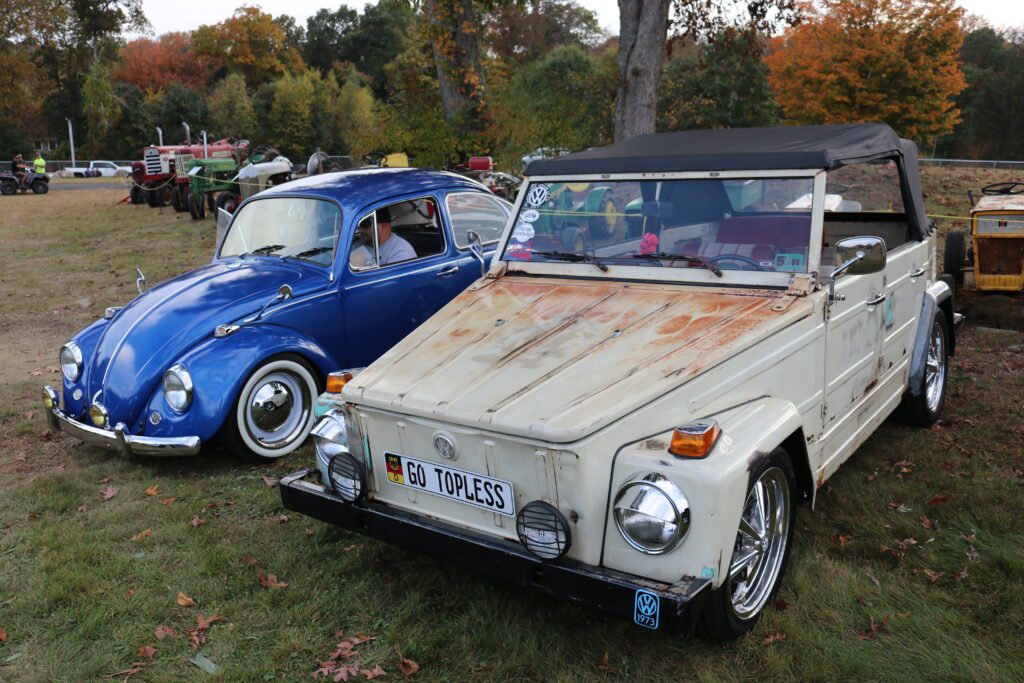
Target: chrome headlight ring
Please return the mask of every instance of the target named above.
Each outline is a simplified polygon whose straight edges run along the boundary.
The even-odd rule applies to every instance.
[[[190,407],[194,394],[194,388],[191,376],[187,369],[182,364],[175,364],[164,373],[162,379],[162,387],[167,405],[177,413],[182,414]]]
[[[61,347],[60,354],[60,363],[63,376],[69,382],[74,382],[78,380],[81,375],[84,360],[82,352],[76,341],[71,340]]]
[[[623,538],[631,547],[645,554],[655,555],[667,553],[677,546],[689,530],[691,515],[688,501],[680,487],[661,473],[651,472],[640,478],[629,481],[619,489],[614,501],[613,510],[616,526]]]
[[[323,415],[311,431],[314,438],[315,449],[318,456],[324,463],[329,463],[333,457],[343,452],[349,452],[348,445],[347,431],[344,418],[341,412],[336,410],[331,410]]]

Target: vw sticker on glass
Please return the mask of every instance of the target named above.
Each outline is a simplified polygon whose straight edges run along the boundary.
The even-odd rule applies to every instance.
[[[643,590],[637,590],[635,598],[634,617],[635,623],[646,628],[658,629],[659,625],[660,603],[660,599],[657,594]]]
[[[526,196],[526,205],[532,207],[539,207],[543,205],[547,202],[549,195],[549,189],[547,185],[540,184],[542,185],[532,185],[529,190]]]
[[[530,240],[534,237],[535,233],[533,226],[528,223],[523,223],[521,222],[516,224],[513,233],[513,239],[519,242],[526,242]]]
[[[527,209],[521,212],[520,221],[527,223],[532,223],[538,220],[540,213],[535,209]]]

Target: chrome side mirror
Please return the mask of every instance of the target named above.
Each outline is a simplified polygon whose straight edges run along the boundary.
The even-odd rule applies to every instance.
[[[291,299],[293,296],[293,291],[289,284],[283,284],[278,290],[278,296],[282,302]]]
[[[136,269],[137,275],[136,283],[140,296],[144,291],[146,283],[146,279],[140,267]]]
[[[289,300],[293,297],[293,291],[289,284],[285,284],[280,286],[276,295],[267,302],[256,316],[251,320],[256,321],[261,319],[267,309],[276,304]]]
[[[479,234],[476,231],[470,230],[467,233],[467,239],[469,243],[469,248],[473,256],[477,259],[480,264],[481,272],[481,277],[485,276],[487,269],[486,261],[483,250],[482,242]]]
[[[846,297],[837,297],[835,293],[835,280],[843,274],[872,274],[882,271],[886,264],[886,249],[884,241],[880,237],[870,236],[860,236],[840,240],[835,246],[835,260],[838,265],[833,269],[829,282],[829,305]]]

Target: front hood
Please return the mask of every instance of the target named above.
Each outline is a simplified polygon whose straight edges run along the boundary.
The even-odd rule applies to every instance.
[[[372,407],[557,443],[573,442],[634,411],[812,311],[811,301],[799,298],[781,312],[771,310],[785,295],[782,291],[726,289],[667,285],[507,276],[466,291],[345,386],[345,398]]]
[[[88,400],[99,390],[103,391],[102,401],[111,414],[112,422],[123,421],[130,426],[160,380],[162,373],[186,351],[203,339],[211,337],[217,324],[231,323],[257,312],[285,284],[291,285],[294,299],[324,288],[328,283],[327,271],[302,263],[271,258],[254,257],[215,262],[155,286],[136,298],[111,320],[90,357],[85,360],[84,380]]]

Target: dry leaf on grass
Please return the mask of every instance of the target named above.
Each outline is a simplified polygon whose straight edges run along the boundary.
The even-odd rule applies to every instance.
[[[191,647],[194,649],[199,647],[206,642],[206,636],[198,629],[190,629],[186,628],[184,631]]]
[[[258,560],[252,556],[244,556],[239,559],[239,563],[246,564],[254,566],[258,566],[259,564]]]
[[[170,505],[176,501],[176,497],[170,497],[172,498],[168,498],[160,500],[160,504],[164,506]]]
[[[386,675],[386,671],[379,665],[376,665],[372,670],[362,669],[360,672],[360,674],[370,681],[378,677]]]
[[[213,614],[207,618],[200,612],[197,618],[197,629],[200,631],[206,631],[214,622],[223,621],[223,618],[216,614]]]
[[[155,629],[154,634],[157,640],[162,640],[167,637],[177,638],[177,634],[172,628],[168,627],[163,624],[159,624]]]
[[[148,528],[132,536],[129,540],[133,542],[143,541],[144,540],[152,535],[152,528]]]
[[[597,669],[611,673],[617,673],[617,668],[609,662],[609,657],[608,652],[604,652],[603,656],[599,664],[595,665]]]
[[[283,514],[278,516],[277,521],[280,523],[288,523],[290,519],[288,515]]]
[[[7,633],[5,629],[6,628],[0,627],[0,642],[5,642],[7,639]]]
[[[144,492],[146,496],[150,496],[151,497],[159,495],[159,485],[152,485],[147,487]]]
[[[880,631],[888,622],[891,615],[887,615],[879,622],[875,622],[874,618],[870,616],[870,623],[868,628],[863,630],[859,631],[858,636],[861,640],[874,640]]]
[[[776,609],[781,611],[786,610],[790,606],[788,602],[781,598],[777,599],[773,602],[773,605]]]
[[[936,506],[948,503],[951,499],[951,495],[947,494],[936,494],[927,504],[930,506]]]
[[[103,501],[108,501],[118,494],[119,490],[116,486],[108,486],[107,488],[101,491],[101,497]]]
[[[198,527],[207,523],[207,520],[199,516],[195,516],[190,522],[190,525],[194,527]]]
[[[944,574],[945,576],[944,572],[936,572],[926,567],[921,571],[927,576],[931,583],[935,583],[939,581]]]
[[[785,633],[778,631],[767,633],[762,644],[766,645],[770,645],[776,642],[784,641],[788,638]]]
[[[140,646],[137,652],[137,656],[143,658],[152,660],[155,655],[155,648],[149,644],[144,646]]]
[[[77,510],[79,512],[86,512],[88,509],[87,504],[84,503],[78,507]]]
[[[272,488],[278,484],[278,479],[269,476],[263,475],[261,478],[267,487]]]
[[[97,482],[97,483],[102,484],[106,484],[111,482],[112,481],[112,477],[111,476],[107,476],[102,479]]]
[[[837,533],[834,538],[840,546],[844,546],[853,538],[851,534]]]
[[[961,582],[969,576],[968,569],[968,565],[965,564],[964,568],[960,571],[954,574],[954,578],[957,583]]]
[[[933,530],[935,528],[934,524],[930,518],[925,515],[921,515],[919,519],[920,519],[921,526],[925,529],[929,530]]]
[[[973,543],[976,539],[976,534],[972,534],[968,535],[960,531],[960,538],[965,541],[969,543]]]
[[[179,592],[176,601],[179,606],[188,607],[196,606],[196,601],[182,592]]]
[[[404,678],[409,679],[419,671],[419,665],[414,661],[404,657],[400,649],[396,645],[396,651],[399,658],[399,668]]]
[[[271,573],[264,574],[263,570],[258,570],[257,577],[259,583],[266,588],[276,589],[285,588],[290,584],[286,582],[279,580],[277,576]]]

